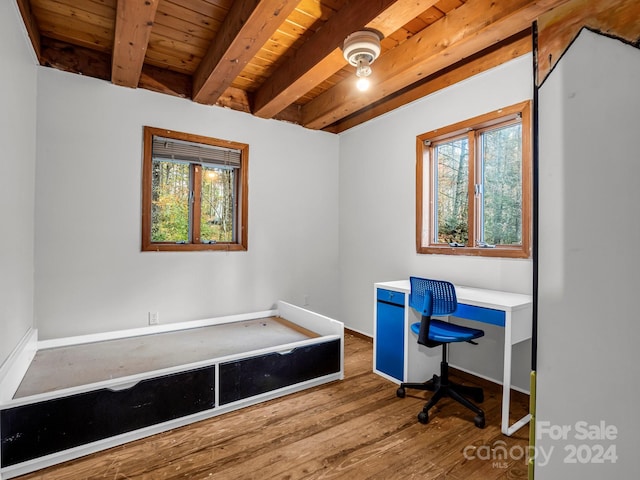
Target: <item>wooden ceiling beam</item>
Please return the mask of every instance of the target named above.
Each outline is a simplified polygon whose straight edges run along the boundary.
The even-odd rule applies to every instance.
[[[380,31],[386,37],[394,33],[416,18],[420,14],[425,12],[441,0],[401,0],[396,2],[369,23],[367,27]]]
[[[636,45],[640,45],[639,25],[640,13],[640,2],[636,0],[600,0],[596,2],[589,0],[573,0],[541,16],[538,22],[538,61],[537,84],[541,85],[562,55],[584,26],[610,36],[614,36]]]
[[[550,9],[562,4],[568,0],[512,0],[508,2],[496,2],[492,0],[471,0],[393,49],[380,56],[373,66],[370,89],[363,93],[356,90],[352,79],[346,79],[320,95],[305,105],[302,110],[302,124],[313,129],[322,129],[362,109],[368,105],[383,99],[391,94],[443,69],[529,27],[538,16]]]
[[[261,48],[300,2],[292,0],[238,0],[233,2],[232,6],[212,43],[193,76],[193,97],[194,101],[205,104],[213,105]]]
[[[344,39],[350,34],[366,27],[377,30],[384,36],[391,34],[414,18],[417,11],[425,11],[438,0],[359,0],[350,2],[328,20],[323,27],[306,42],[255,92],[253,114],[263,118],[271,118],[348,64],[342,54],[341,47]]]
[[[118,0],[116,14],[114,42],[112,57],[111,80],[114,84],[134,88],[138,85],[143,67],[149,39],[159,0]]]
[[[111,56],[106,53],[43,36],[42,42],[41,65],[52,67],[60,70],[109,81],[111,77]],[[148,65],[144,65],[137,87],[161,93],[184,98],[191,98],[191,76]]]
[[[16,0],[28,34],[37,58],[40,59],[41,49],[41,34],[33,14],[30,2],[29,0]]]
[[[351,33],[362,29],[395,3],[407,3],[409,0],[355,0],[348,3],[334,15],[282,65],[270,77],[255,93],[253,113],[261,118],[270,118],[297,100],[346,65],[341,49],[343,40]],[[410,3],[415,6],[415,0]]]
[[[532,51],[531,29],[527,29],[501,43],[460,62],[380,101],[373,105],[353,114],[326,128],[324,130],[333,133],[340,133],[360,124],[396,109],[402,106],[440,90],[526,54]]]

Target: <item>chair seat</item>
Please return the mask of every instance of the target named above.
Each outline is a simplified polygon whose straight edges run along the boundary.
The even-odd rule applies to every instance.
[[[431,319],[429,329],[428,339],[436,342],[447,343],[460,342],[464,342],[484,336],[484,331],[442,321],[435,319]],[[411,329],[415,334],[419,334],[420,328],[420,322],[417,322],[411,325]]]

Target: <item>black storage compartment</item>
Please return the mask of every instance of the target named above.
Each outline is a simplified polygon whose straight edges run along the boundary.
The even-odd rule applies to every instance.
[[[214,408],[215,404],[215,367],[211,366],[145,380],[125,390],[103,389],[2,410],[0,419],[2,436],[1,454],[3,467],[15,464],[145,427]]]
[[[222,405],[287,386],[340,371],[341,357],[341,341],[337,339],[328,342],[300,347],[286,353],[272,353],[220,364],[219,369],[220,381],[219,404]]]

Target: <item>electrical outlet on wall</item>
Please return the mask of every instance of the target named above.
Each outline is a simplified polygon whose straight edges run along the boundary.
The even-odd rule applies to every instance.
[[[309,296],[308,294],[304,294],[303,301],[303,306],[308,306],[309,304]]]
[[[159,323],[159,313],[157,312],[149,312],[148,315],[148,324],[151,325],[158,325]]]

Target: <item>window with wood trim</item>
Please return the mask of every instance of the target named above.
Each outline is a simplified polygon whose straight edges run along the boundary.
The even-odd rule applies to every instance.
[[[240,143],[144,126],[144,141],[142,187],[142,251],[153,251],[247,250],[248,145]]]
[[[524,258],[530,258],[531,230],[531,114],[530,102],[525,102],[417,136],[416,189],[416,240],[418,253]]]

